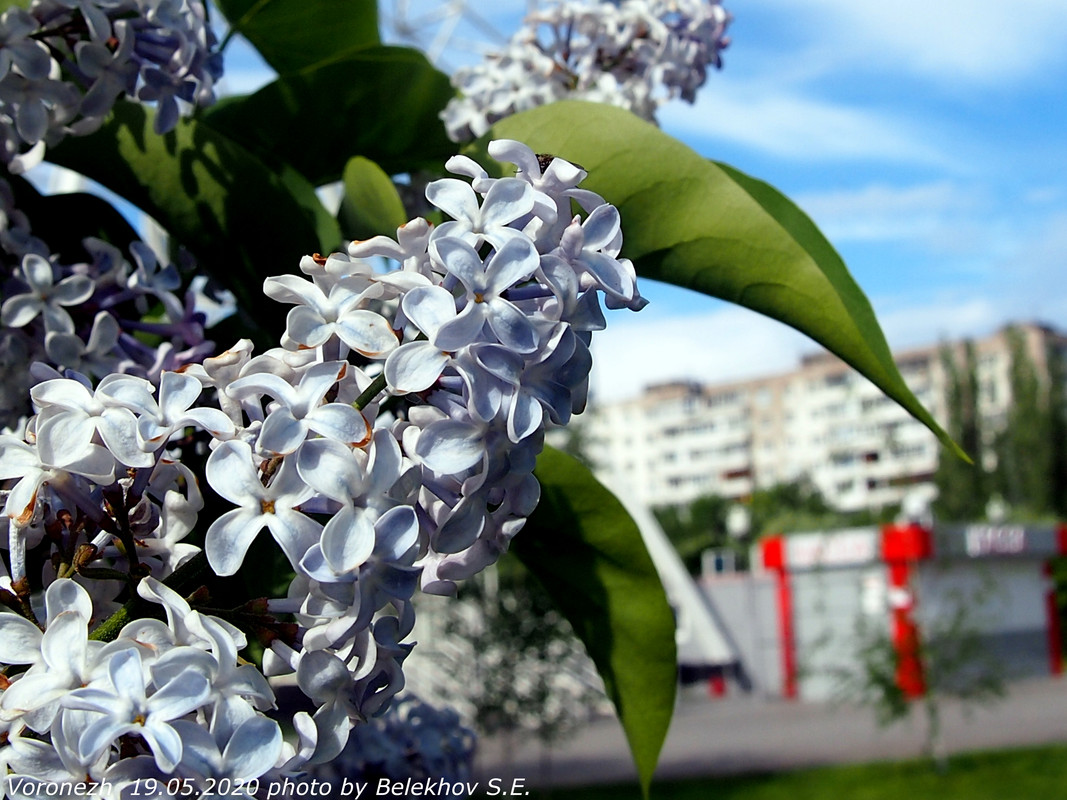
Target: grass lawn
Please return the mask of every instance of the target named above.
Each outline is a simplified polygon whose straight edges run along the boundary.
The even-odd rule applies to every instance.
[[[653,784],[651,800],[1054,800],[1067,797],[1067,745],[976,753],[953,756],[947,774],[938,774],[927,760],[811,769],[789,773],[712,778]],[[550,797],[554,800],[641,800],[641,793],[634,785],[593,787],[582,789],[557,789],[549,793],[530,792],[531,799]]]

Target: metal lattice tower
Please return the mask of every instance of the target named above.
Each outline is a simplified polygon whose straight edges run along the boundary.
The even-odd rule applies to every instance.
[[[443,0],[393,0],[382,4],[380,11],[383,34],[395,43],[418,46],[434,64],[447,70],[460,60],[470,60],[472,55],[481,55],[487,50],[504,44],[512,34],[510,30],[501,31],[481,11],[491,6],[496,9],[513,6],[516,19],[536,9],[539,0]]]

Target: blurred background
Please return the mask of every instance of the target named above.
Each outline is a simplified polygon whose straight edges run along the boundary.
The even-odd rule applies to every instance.
[[[680,696],[653,797],[1048,798],[1067,785],[1067,686],[1060,677],[1067,618],[1067,228],[1067,9],[1060,0],[858,3],[845,0],[734,0],[723,69],[710,75],[695,104],[673,101],[657,113],[661,128],[703,154],[769,182],[798,203],[824,231],[868,295],[908,385],[976,462],[971,466],[942,451],[933,436],[848,368],[791,329],[741,308],[651,281],[641,287],[650,304],[639,316],[615,311],[607,334],[597,338],[590,410],[553,443],[584,459],[625,502],[645,536],[678,618]],[[514,561],[504,561],[451,601],[425,597],[419,617],[424,642],[411,658],[411,687],[426,699],[453,704],[481,737],[476,765],[482,788],[570,797],[637,797],[635,770],[592,665],[538,586]],[[392,42],[418,45],[445,72],[476,63],[510,36],[539,3],[520,0],[382,0],[384,35]],[[236,39],[228,48],[224,92],[245,94],[270,81],[270,70]]]
[[[657,797],[1045,797],[1061,791],[1067,727],[1062,665],[1067,601],[1067,327],[1067,138],[1067,12],[1061,3],[1029,0],[1007,10],[993,2],[869,3],[753,0],[729,5],[732,43],[693,105],[675,101],[658,112],[660,126],[701,153],[770,182],[797,202],[831,239],[873,304],[907,383],[976,461],[971,466],[942,451],[933,436],[856,374],[788,328],[745,310],[666,285],[642,285],[652,304],[638,316],[615,313],[609,334],[596,343],[592,404],[584,419],[553,443],[583,458],[626,503],[648,542],[679,620],[680,699],[658,774]],[[520,777],[536,787],[622,782],[634,775],[621,731],[595,692],[596,677],[536,588],[515,564],[507,564],[431,619],[455,633],[449,679],[421,676],[427,690],[452,699],[481,730],[480,775]],[[383,4],[383,18],[398,40],[420,43],[445,70],[477,62],[480,51],[497,46],[536,3],[471,2]],[[611,785],[557,796],[637,797],[636,789]]]

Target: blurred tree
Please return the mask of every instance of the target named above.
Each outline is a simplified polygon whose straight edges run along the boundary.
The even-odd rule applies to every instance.
[[[571,456],[590,469],[595,469],[597,464],[589,454],[590,437],[586,423],[580,418],[572,418],[572,420],[563,430],[561,440],[556,443],[557,449]]]
[[[1044,369],[1040,369],[1029,352],[1024,334],[1017,328],[1008,331],[1011,356],[1011,385],[1012,399],[1005,426],[996,438],[995,449],[997,463],[994,478],[996,488],[1010,508],[1013,517],[1024,519],[1042,518],[1067,513],[1067,421],[1064,416],[1064,367],[1061,353],[1050,351],[1042,354]]]
[[[983,441],[978,403],[979,389],[975,349],[973,340],[965,340],[962,349],[962,363],[959,363],[952,347],[946,345],[941,348],[941,363],[946,375],[948,431],[974,461],[970,463],[955,457],[940,457],[934,481],[939,493],[934,505],[934,512],[939,519],[958,521],[970,521],[984,518],[990,497],[990,482],[983,465]]]
[[[989,580],[971,592],[953,591],[945,595],[941,612],[924,619],[917,642],[922,669],[923,693],[917,698],[907,696],[898,680],[898,649],[887,627],[882,624],[873,625],[863,615],[857,620],[855,658],[853,662],[832,667],[840,699],[865,705],[874,711],[879,725],[885,727],[909,718],[917,707],[923,716],[923,755],[931,759],[939,772],[947,771],[949,763],[942,725],[943,706],[947,699],[955,699],[967,716],[979,705],[989,705],[1005,695],[1004,666],[991,653],[977,626],[978,609],[997,599],[990,594],[996,590]]]
[[[517,559],[509,556],[499,562],[498,567],[462,584],[457,600],[446,607],[443,631],[459,646],[448,654],[446,668],[456,675],[470,676],[459,684],[449,702],[466,709],[479,735],[504,737],[533,736],[546,748],[573,733],[595,713],[610,708],[595,668],[573,630],[539,582]]]
[[[1053,443],[1050,476],[1052,509],[1059,519],[1067,519],[1067,351],[1050,348],[1047,357],[1049,377],[1049,389],[1048,404],[1050,420],[1050,437]]]
[[[715,495],[705,495],[684,506],[665,506],[653,510],[656,518],[691,574],[699,574],[701,567],[701,553],[708,549],[731,548],[731,540],[727,533],[726,520],[731,503],[727,498]]]
[[[891,521],[900,510],[895,505],[876,511],[841,512],[833,508],[810,480],[802,479],[757,490],[747,497],[735,500],[715,495],[705,495],[685,506],[664,506],[653,510],[657,519],[691,573],[698,574],[701,568],[701,553],[709,548],[734,551],[737,568],[747,568],[749,551],[754,540],[765,534],[832,529]],[[729,536],[727,520],[731,507],[741,503],[749,512],[750,522],[747,533],[739,537]]]

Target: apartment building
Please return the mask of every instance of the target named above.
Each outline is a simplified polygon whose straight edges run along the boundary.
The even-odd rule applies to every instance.
[[[715,386],[682,381],[651,386],[635,399],[593,405],[582,421],[587,452],[603,479],[647,505],[685,504],[706,493],[741,499],[755,489],[808,477],[833,505],[845,511],[882,507],[900,502],[909,491],[933,499],[933,478],[942,450],[931,432],[835,356],[824,353],[807,357],[793,372]],[[978,409],[984,426],[991,431],[1004,424],[1011,401],[1011,340],[1008,327],[973,342],[979,388]],[[943,364],[944,343],[893,354],[904,379],[920,401],[943,425],[948,415],[947,396],[951,379]],[[1028,354],[1040,373],[1047,375],[1047,353],[1067,358],[1067,337],[1044,325],[1022,324],[1011,327],[1022,334]],[[962,341],[946,345],[959,355],[964,350]]]

